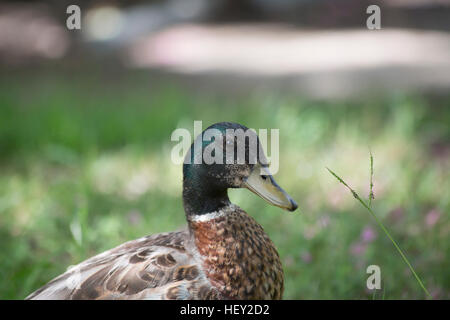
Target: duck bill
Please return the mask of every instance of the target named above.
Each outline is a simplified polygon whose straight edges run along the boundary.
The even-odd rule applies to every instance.
[[[244,182],[244,186],[251,191],[256,194],[269,203],[289,211],[293,211],[297,209],[298,205],[275,181],[267,168],[258,164],[254,166],[254,167],[250,175]]]

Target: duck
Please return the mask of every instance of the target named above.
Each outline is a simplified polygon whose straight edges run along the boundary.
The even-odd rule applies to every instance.
[[[231,122],[219,122],[208,127],[195,139],[187,153],[183,165],[183,183],[182,196],[187,225],[181,230],[150,235],[124,243],[112,249],[90,258],[76,265],[26,297],[31,300],[80,300],[84,299],[163,300],[206,300],[257,299],[262,300],[281,299],[284,291],[284,275],[280,257],[274,244],[259,223],[242,209],[231,202],[228,196],[228,189],[239,188],[248,189],[272,205],[291,211],[297,210],[297,204],[276,182],[271,174],[257,134],[243,125]],[[207,148],[215,150],[210,154],[223,161],[208,162],[206,158],[195,161],[200,153],[204,154]],[[245,132],[243,148],[238,149],[239,137],[229,132]],[[256,141],[258,152],[254,152],[251,141]],[[206,133],[212,131],[216,134],[205,140]],[[195,147],[196,141],[200,143],[200,148]],[[234,155],[229,156],[232,149]]]

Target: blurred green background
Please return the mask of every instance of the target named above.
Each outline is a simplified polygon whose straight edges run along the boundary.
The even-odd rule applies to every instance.
[[[170,141],[172,131],[183,126],[192,132],[194,120],[203,120],[203,128],[220,121],[235,121],[252,128],[280,128],[280,169],[274,178],[299,203],[300,211],[289,213],[268,205],[247,190],[230,190],[230,198],[260,222],[278,248],[285,271],[285,299],[424,299],[425,295],[395,249],[366,210],[326,171],[328,166],[342,177],[362,196],[367,198],[369,191],[369,149],[374,154],[374,210],[404,251],[434,298],[450,299],[450,196],[450,95],[447,87],[437,92],[412,88],[396,88],[346,96],[322,98],[282,85],[292,79],[271,79],[261,85],[247,85],[230,90],[230,80],[144,69],[124,67],[113,58],[104,59],[103,55],[73,53],[60,61],[49,60],[3,65],[0,74],[0,279],[0,299],[21,299],[73,265],[96,254],[125,242],[145,235],[178,229],[185,225],[181,196],[182,167],[170,162],[170,152],[175,143]],[[374,291],[366,289],[366,268],[370,265],[381,266],[382,289]]]

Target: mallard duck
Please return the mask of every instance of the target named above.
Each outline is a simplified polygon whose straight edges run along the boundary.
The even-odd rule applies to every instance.
[[[224,151],[230,140],[224,139],[211,139],[204,142],[203,135],[209,129],[217,129],[225,138],[227,129],[240,129],[256,137],[258,148],[262,148],[256,133],[237,123],[222,122],[214,124],[205,130],[197,139],[202,139],[201,148],[194,148],[193,142],[183,165],[183,204],[188,226],[183,230],[152,235],[128,242],[91,258],[70,269],[27,297],[27,299],[244,299],[281,299],[284,287],[283,270],[279,255],[274,245],[259,223],[239,207],[231,203],[227,194],[228,188],[247,188],[271,204],[290,211],[296,210],[297,204],[276,182],[268,170],[264,156],[264,152],[252,153],[249,147],[249,137],[245,142],[245,161],[238,162],[239,155],[227,162],[223,151],[223,163],[206,164],[204,160],[199,163],[192,160],[209,145],[216,142]]]

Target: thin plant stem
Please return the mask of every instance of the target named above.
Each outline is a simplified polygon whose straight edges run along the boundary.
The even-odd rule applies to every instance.
[[[370,154],[370,191],[369,195],[368,206],[371,207],[372,201],[374,199],[375,199],[373,191],[373,156],[371,150],[369,150]]]
[[[377,217],[372,210],[359,196],[351,187],[349,187],[347,183],[335,173],[331,169],[327,168],[328,171],[340,182],[349,189],[352,194],[369,212],[383,231],[386,235],[391,241],[413,274],[419,284],[428,297],[432,299],[432,297],[417,274],[414,269],[397,243],[390,234],[387,230],[383,224]]]

